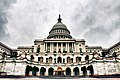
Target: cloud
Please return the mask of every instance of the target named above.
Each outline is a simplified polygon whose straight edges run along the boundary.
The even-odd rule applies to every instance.
[[[8,38],[9,40],[9,32],[7,30],[6,24],[8,23],[7,16],[7,11],[11,4],[15,2],[15,0],[0,0],[0,41],[7,41]]]
[[[114,44],[120,40],[119,31],[120,33],[120,0],[75,0],[77,1],[71,0],[1,0],[1,3],[2,7],[0,7],[0,22],[2,23],[2,27],[0,26],[1,33],[0,36],[1,40],[6,38],[7,36],[7,41],[3,41],[8,44],[12,47],[16,47],[20,45],[33,45],[33,43],[34,39],[39,38],[45,38],[48,36],[49,32],[54,24],[57,22],[58,15],[61,14],[62,20],[62,21],[67,27],[71,32],[71,35],[75,38],[84,38],[87,42],[88,45],[100,45],[104,47],[108,47]]]
[[[82,33],[82,37],[85,38],[88,43],[88,44],[93,45],[100,45],[104,47],[108,47],[114,44],[119,41],[120,41],[120,36],[118,36],[119,33],[118,32],[120,32],[120,6],[120,2],[119,0],[113,1],[115,0],[105,0],[107,1],[101,0],[91,0],[88,5],[84,6],[83,6],[81,10],[83,10],[81,14],[77,13],[75,15],[73,18],[74,22],[72,23],[76,24],[77,27],[75,27],[75,34],[79,32],[80,36],[79,34],[80,37]],[[75,19],[75,18],[77,14],[77,17],[81,17],[76,20]],[[116,30],[117,32],[115,32]]]

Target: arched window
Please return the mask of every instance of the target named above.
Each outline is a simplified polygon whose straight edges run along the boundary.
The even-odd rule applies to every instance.
[[[70,63],[70,57],[67,57],[67,63]]]
[[[40,45],[38,45],[37,49],[37,53],[40,53]]]
[[[58,57],[58,63],[62,63],[62,58],[60,57]]]
[[[32,54],[30,57],[31,62],[32,61],[34,60],[34,56]]]
[[[81,61],[81,57],[76,57],[76,61],[77,63]]]
[[[49,57],[49,63],[52,63],[52,57]]]
[[[88,61],[89,60],[89,56],[87,55],[86,54],[85,60]]]
[[[38,61],[41,63],[43,63],[43,57],[38,57]]]

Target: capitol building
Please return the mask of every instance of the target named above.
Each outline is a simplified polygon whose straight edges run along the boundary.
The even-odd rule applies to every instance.
[[[86,76],[105,75],[115,75],[120,74],[120,42],[117,43],[107,48],[106,49],[100,46],[90,46],[86,45],[86,43],[85,39],[75,39],[70,33],[70,32],[65,24],[63,24],[60,16],[60,14],[57,22],[52,28],[49,32],[49,36],[48,34],[47,38],[41,39],[35,39],[34,41],[34,45],[28,46],[18,46],[17,49],[12,49],[6,45],[4,43],[0,42],[0,75],[14,75],[33,76]]]

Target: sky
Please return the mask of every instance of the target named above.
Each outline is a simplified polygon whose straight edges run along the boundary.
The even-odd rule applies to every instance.
[[[17,48],[17,47],[22,45],[26,45],[30,46],[34,44],[33,40],[38,39],[43,39],[47,37],[49,35],[49,31],[52,29],[53,25],[57,23],[57,20],[60,13],[61,15],[62,21],[67,27],[70,31],[73,38],[80,39],[85,39],[86,41],[86,45],[93,46],[102,46],[103,48],[107,48],[120,41],[120,0],[0,0],[0,41],[12,48]]]

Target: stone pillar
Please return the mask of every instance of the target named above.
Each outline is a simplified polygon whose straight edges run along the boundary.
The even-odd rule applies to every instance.
[[[44,42],[44,51],[46,51],[46,44]]]
[[[75,43],[73,43],[73,51],[75,51]]]
[[[47,42],[46,44],[46,52],[47,50]]]
[[[72,52],[73,50],[73,42],[72,44]]]
[[[67,50],[67,42],[66,44],[66,52]]]
[[[69,51],[69,42],[68,44],[68,53]]]
[[[74,72],[73,69],[75,68],[71,67],[71,76],[74,76]]]
[[[50,53],[51,51],[51,42],[50,44]]]
[[[63,52],[63,43],[61,43],[61,52]]]
[[[56,50],[58,54],[58,42],[57,44],[57,50]]]
[[[52,53],[54,51],[53,46],[54,46],[52,42]]]

